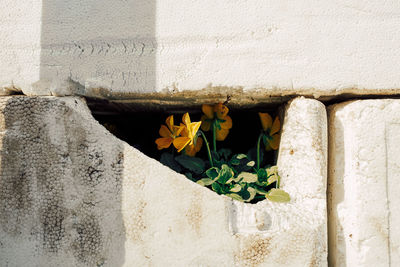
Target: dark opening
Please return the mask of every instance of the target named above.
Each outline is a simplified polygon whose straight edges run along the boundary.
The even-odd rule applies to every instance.
[[[121,113],[117,111],[104,113],[93,111],[93,116],[112,133],[117,137],[122,140],[141,151],[148,156],[159,160],[161,154],[165,150],[158,150],[155,141],[159,136],[160,125],[165,124],[165,119],[170,115],[174,115],[175,125],[180,123],[183,115],[186,111],[183,106],[182,109],[151,111],[146,110],[142,111],[128,112]],[[280,110],[278,105],[261,108],[246,108],[242,109],[234,108],[230,108],[229,115],[232,119],[233,125],[227,137],[224,141],[217,141],[218,148],[230,148],[234,154],[241,153],[245,153],[256,145],[258,136],[261,130],[261,125],[258,112],[268,112],[273,118],[278,115]],[[200,120],[202,114],[200,106],[197,110],[190,108],[189,112],[192,122]],[[265,154],[266,163],[272,165],[276,163],[276,150]],[[204,146],[196,156],[201,157],[207,157]],[[211,142],[211,132],[205,132],[207,137]]]

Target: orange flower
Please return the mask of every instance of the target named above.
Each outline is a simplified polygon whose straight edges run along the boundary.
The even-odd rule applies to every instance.
[[[196,141],[192,144],[194,145],[187,145],[185,148],[184,153],[189,156],[193,157],[195,156],[197,152],[199,152],[201,148],[203,143],[203,139],[200,137],[198,137]]]
[[[221,103],[219,103],[212,106],[204,104],[202,106],[202,110],[204,114],[201,118],[202,123],[201,128],[204,131],[209,131],[214,123],[216,127],[216,140],[221,141],[225,140],[229,132],[232,127],[232,120],[228,114],[229,110],[226,106]]]
[[[156,139],[155,143],[156,143],[159,150],[170,147],[171,146],[172,142],[176,149],[184,149],[180,147],[180,143],[177,141],[178,137],[182,131],[185,127],[183,125],[179,126],[174,126],[174,121],[173,114],[166,119],[166,125],[168,126],[162,125],[159,131],[161,138]]]
[[[267,151],[270,150],[277,150],[279,146],[280,140],[280,136],[279,132],[280,128],[280,121],[278,117],[278,115],[273,122],[271,116],[267,113],[259,113],[259,115],[264,133],[263,141],[264,141],[265,148]]]

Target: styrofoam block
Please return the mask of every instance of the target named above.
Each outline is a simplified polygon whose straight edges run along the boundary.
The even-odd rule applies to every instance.
[[[395,99],[383,99],[381,100],[363,100],[346,102],[332,106],[329,112],[329,128],[330,132],[329,151],[329,228],[329,255],[331,266],[400,266],[400,227],[400,203],[399,199],[400,189],[399,182],[400,176],[400,101]]]
[[[216,92],[222,88],[229,92],[235,89],[251,92],[257,90],[274,96],[297,94],[320,96],[344,93],[365,94],[378,94],[399,93],[400,80],[396,63],[400,60],[399,10],[400,2],[391,0],[374,0],[366,2],[341,0],[327,3],[315,0],[303,1],[239,1],[225,0],[219,1],[205,0],[200,2],[184,0],[134,0],[120,1],[94,0],[12,1],[6,0],[6,7],[0,11],[0,39],[2,60],[0,64],[0,86],[14,85],[21,88],[25,94],[79,94],[110,98],[130,98],[134,93],[170,92],[207,89]],[[50,86],[54,83],[63,84],[70,79],[87,89],[82,91],[76,88]]]
[[[83,100],[75,97],[0,97],[0,159],[0,266],[93,266],[280,266],[327,266],[326,179],[327,157],[327,128],[325,106],[318,101],[302,98],[295,99],[286,106],[278,164],[282,179],[282,186],[292,197],[291,203],[273,203],[266,200],[255,204],[245,204],[217,194],[191,181],[111,135],[108,131],[94,120]]]

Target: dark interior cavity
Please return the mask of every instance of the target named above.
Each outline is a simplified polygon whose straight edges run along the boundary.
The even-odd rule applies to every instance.
[[[166,118],[170,115],[174,115],[175,125],[179,124],[182,120],[182,117],[185,112],[189,112],[192,122],[200,120],[202,114],[201,110],[201,106],[185,108],[185,106],[166,108],[150,109],[143,107],[136,109],[131,108],[121,113],[121,109],[114,109],[107,107],[105,113],[97,104],[97,109],[92,111],[94,117],[113,134],[120,139],[125,141],[148,156],[159,160],[161,154],[165,150],[158,150],[155,141],[159,137],[159,130],[161,125],[165,123]],[[229,133],[228,137],[223,141],[217,141],[217,148],[228,148],[232,150],[233,154],[246,153],[251,149],[255,148],[258,136],[261,130],[261,125],[258,112],[267,112],[273,117],[283,114],[279,104],[247,108],[231,107],[228,103],[229,113],[233,122],[233,126]],[[276,151],[265,152],[263,164],[273,165],[276,164],[277,155]],[[206,150],[203,144],[201,151],[195,157],[207,158]],[[211,143],[211,132],[205,132],[209,142]],[[281,119],[281,126],[283,123],[283,119],[280,115]],[[168,149],[173,150],[172,146]]]

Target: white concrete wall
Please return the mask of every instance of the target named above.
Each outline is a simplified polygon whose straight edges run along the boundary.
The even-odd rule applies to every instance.
[[[266,200],[253,204],[246,204],[216,193],[193,182],[111,135],[108,131],[94,120],[82,99],[75,97],[18,97],[0,97],[0,266],[18,267],[31,266],[266,266],[327,266],[326,174],[327,162],[327,125],[325,107],[316,100],[298,98],[287,105],[278,162],[282,188],[291,195],[290,203],[276,203]]]
[[[8,0],[1,0],[0,3],[0,95],[6,94],[15,86],[22,88],[26,90],[32,91],[31,87],[40,80],[40,70],[41,32],[42,10],[42,0],[36,0],[16,1]]]
[[[398,30],[400,22],[400,3],[394,0],[348,1],[320,1],[316,0],[298,1],[247,1],[225,0],[220,1],[162,0],[132,0],[122,1],[94,0],[66,1],[58,0],[26,1],[22,2],[1,0],[8,8],[1,9],[0,36],[4,60],[0,64],[0,84],[6,86],[13,82],[28,94],[50,94],[50,89],[56,94],[81,94],[120,98],[129,97],[129,93],[192,90],[210,88],[215,91],[222,87],[229,91],[234,88],[245,89],[262,89],[264,94],[279,95],[296,93],[320,95],[333,95],[343,92],[366,93],[398,93],[400,86],[399,66],[400,56],[400,34]],[[36,73],[40,73],[40,83],[32,89],[29,85],[39,80]],[[8,36],[24,36],[23,40],[12,38]],[[17,49],[23,42],[27,43],[24,49]],[[36,58],[40,50],[40,65]],[[99,87],[110,90],[92,90]],[[71,79],[78,83],[65,82]]]
[[[362,267],[385,266],[400,266],[400,156],[400,101],[396,99],[386,99],[382,100],[366,100],[347,102],[335,105],[331,109],[329,113],[330,135],[329,156],[329,198],[329,257],[331,266],[358,266]]]

